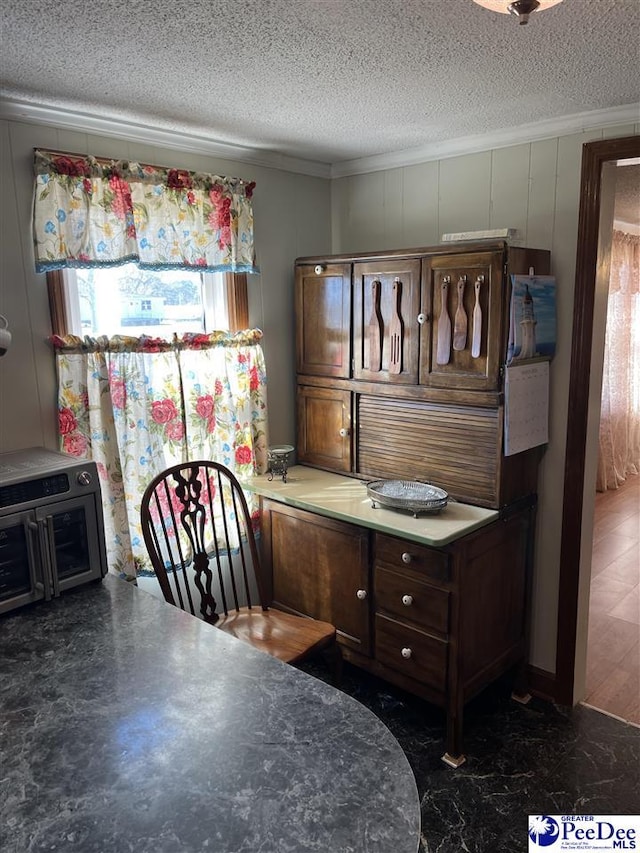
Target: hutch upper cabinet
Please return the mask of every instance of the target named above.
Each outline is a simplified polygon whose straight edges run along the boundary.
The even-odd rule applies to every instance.
[[[549,273],[549,252],[508,246],[505,242],[478,242],[412,250],[296,260],[296,297],[298,428],[297,444],[299,462],[365,478],[395,478],[422,479],[446,489],[453,498],[498,508],[535,490],[538,449],[505,459],[502,454],[504,409],[503,370],[508,342],[511,289],[510,274]]]
[[[501,386],[500,372],[506,351],[510,294],[510,273],[526,274],[532,266],[539,275],[549,273],[549,252],[491,244],[483,247],[464,245],[421,250],[424,254],[392,252],[388,255],[356,256],[350,262],[336,263],[332,259],[300,258],[296,264],[297,373],[399,384],[418,384],[436,387],[475,390],[498,390]]]

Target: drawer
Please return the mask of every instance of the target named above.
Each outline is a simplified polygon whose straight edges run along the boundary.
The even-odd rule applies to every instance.
[[[433,580],[446,582],[450,580],[449,554],[412,542],[381,534],[376,534],[376,561],[390,564],[390,566],[410,568],[412,572],[420,573]]]
[[[446,690],[447,676],[448,643],[442,640],[377,613],[375,619],[375,658],[382,664],[442,692]]]
[[[394,571],[378,564],[375,569],[375,578],[374,585],[376,610],[384,612],[401,620],[414,623],[416,627],[435,631],[441,634],[447,634],[449,623],[449,592],[435,587],[424,582],[421,576],[411,572]]]

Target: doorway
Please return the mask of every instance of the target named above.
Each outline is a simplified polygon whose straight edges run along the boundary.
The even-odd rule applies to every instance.
[[[636,362],[634,329],[638,328],[637,303],[638,280],[629,280],[640,239],[640,163],[623,159],[615,169],[615,197],[613,207],[613,237],[607,305],[606,335],[609,354],[605,359],[603,382],[600,439],[594,515],[589,606],[589,615],[584,702],[597,709],[640,725],[640,479],[636,465],[629,466],[633,437],[629,436],[627,416],[640,392]],[[621,267],[622,258],[629,267]]]
[[[576,694],[576,686],[581,692],[586,664],[588,589],[585,585],[582,556],[586,548],[591,549],[591,530],[583,531],[584,496],[588,424],[590,409],[589,381],[591,364],[602,190],[602,173],[605,165],[618,160],[640,157],[640,135],[589,143],[583,147],[577,251],[571,363],[563,501],[563,514],[561,543],[556,661],[555,699],[562,704],[572,705],[583,697]]]

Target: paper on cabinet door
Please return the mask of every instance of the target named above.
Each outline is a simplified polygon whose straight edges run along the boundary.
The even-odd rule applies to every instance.
[[[549,361],[507,366],[505,373],[505,410],[504,451],[506,457],[548,442],[549,388]]]

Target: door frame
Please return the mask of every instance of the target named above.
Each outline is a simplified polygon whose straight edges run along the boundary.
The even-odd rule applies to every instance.
[[[589,393],[589,382],[593,329],[600,210],[602,165],[608,161],[640,157],[640,134],[629,137],[613,138],[584,144],[583,148],[577,248],[572,341],[565,464],[559,582],[555,686],[555,698],[561,704],[572,706],[574,702],[575,668],[578,618],[578,595],[581,564],[581,542]]]

